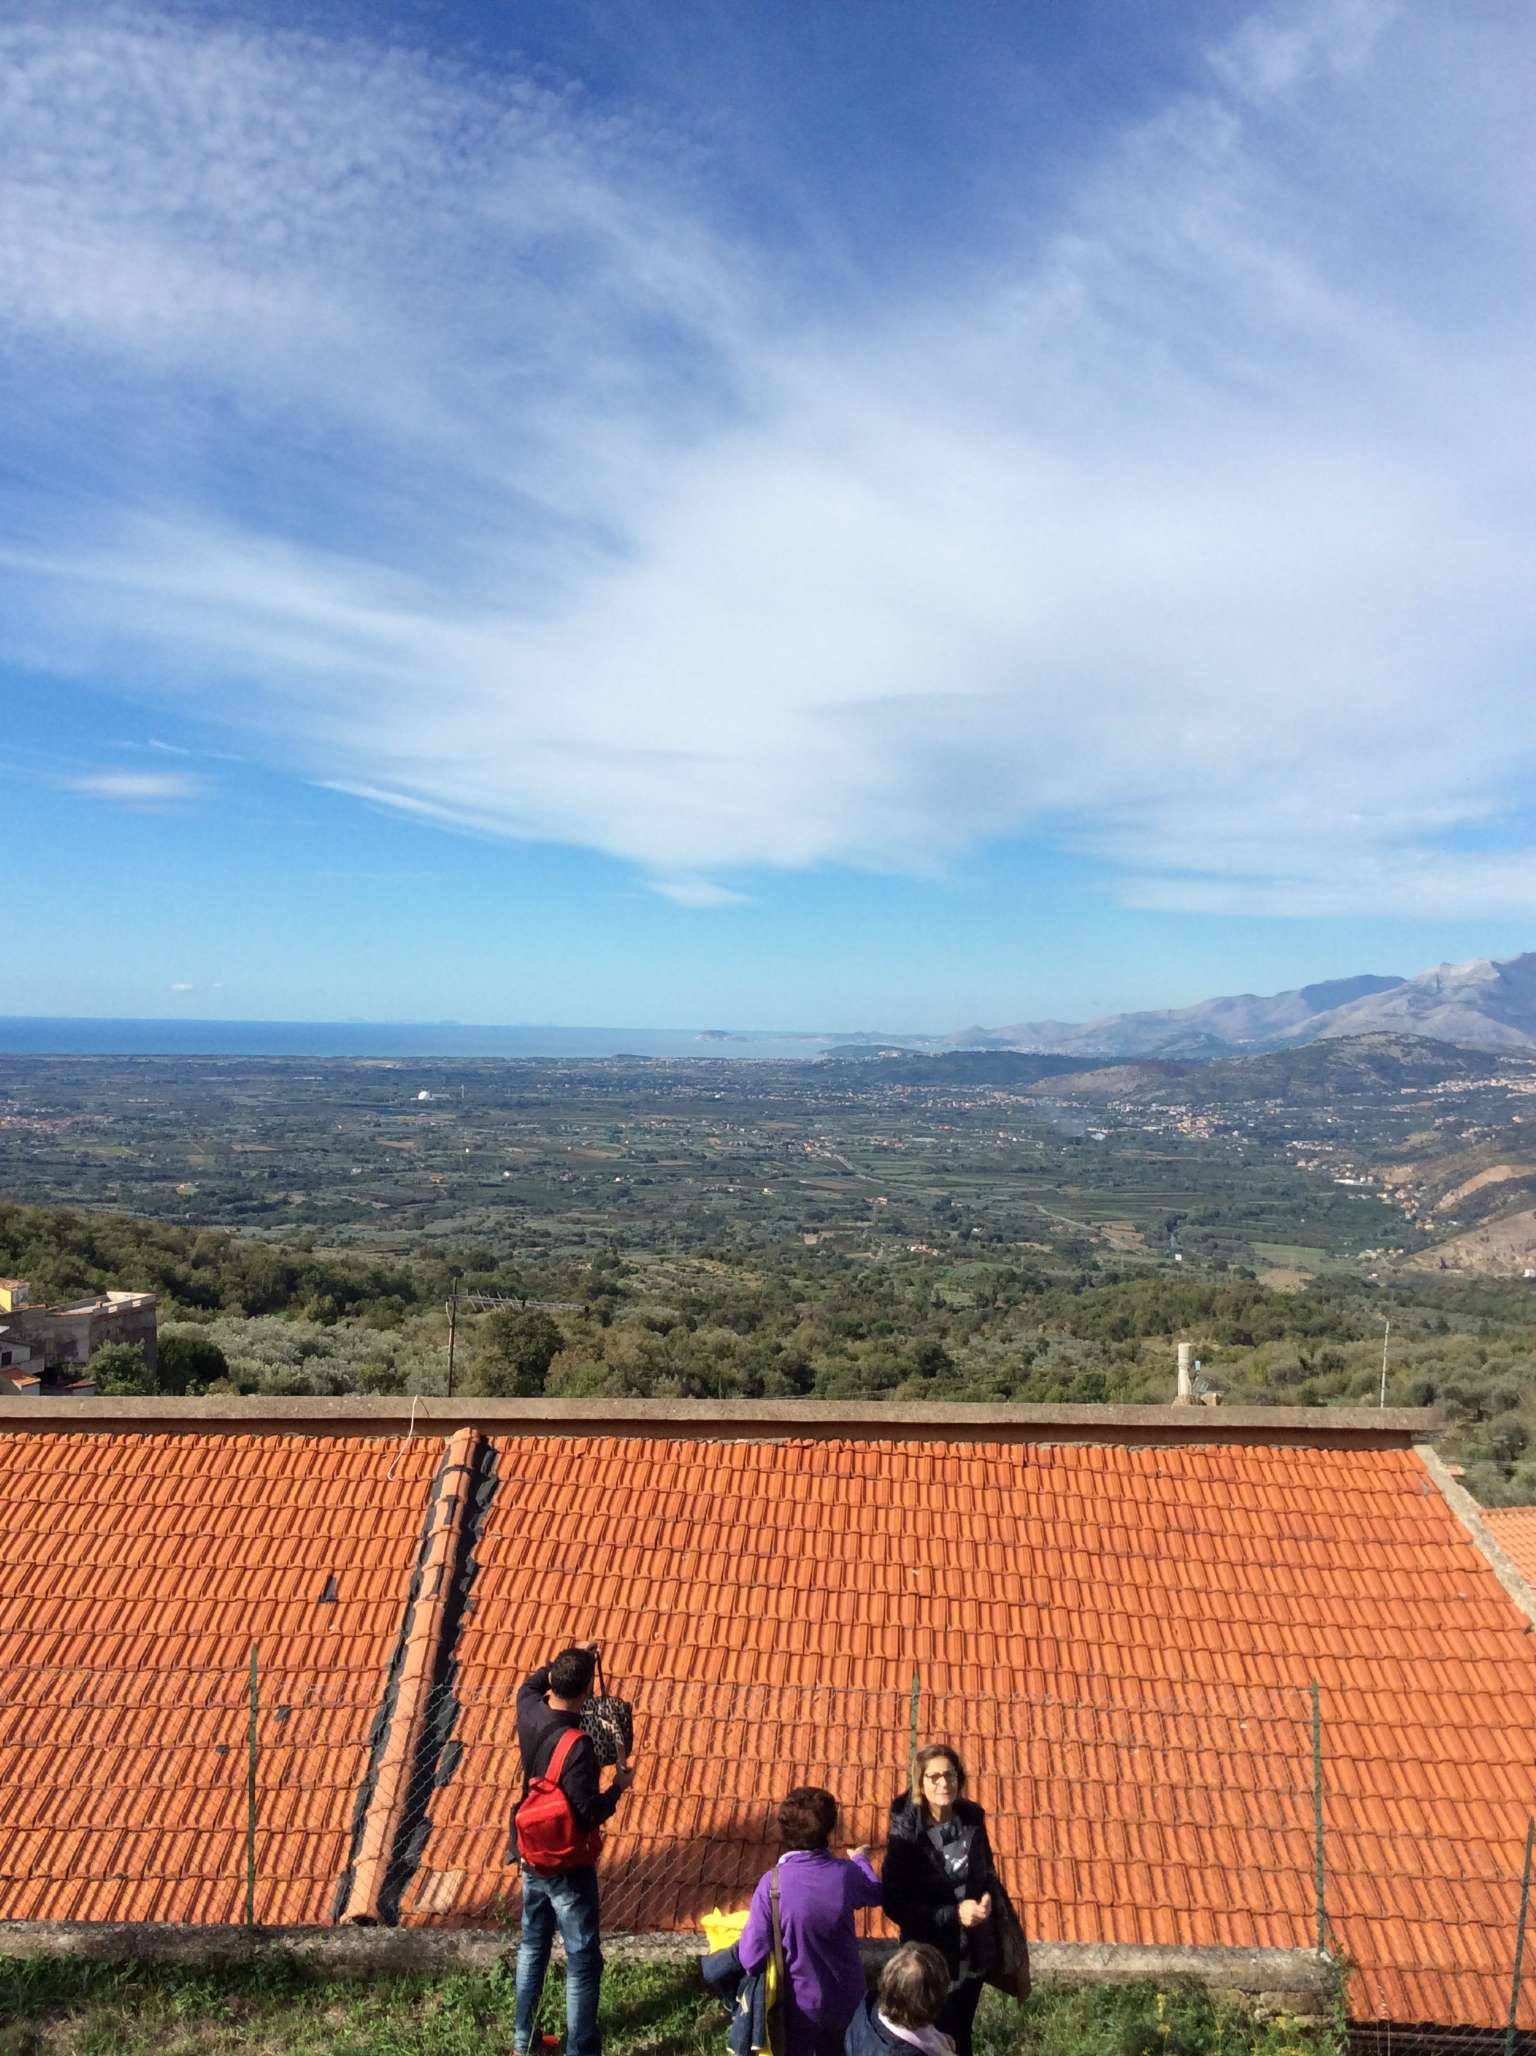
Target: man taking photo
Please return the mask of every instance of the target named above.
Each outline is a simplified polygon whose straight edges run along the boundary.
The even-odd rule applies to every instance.
[[[514,2051],[523,2056],[536,2049],[536,2022],[555,1930],[558,1925],[566,1953],[567,2056],[602,2056],[598,2015],[602,1965],[596,1861],[601,1841],[600,1829],[634,1779],[634,1768],[621,1760],[606,1791],[600,1787],[598,1758],[582,1724],[582,1710],[592,1691],[599,1645],[593,1643],[569,1648],[531,1675],[518,1690],[516,1710],[524,1774],[524,1794],[515,1812],[509,1860],[520,1862],[523,1893],[522,1929],[517,1961]]]

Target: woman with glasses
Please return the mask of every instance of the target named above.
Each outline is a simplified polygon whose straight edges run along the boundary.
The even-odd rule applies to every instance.
[[[916,1752],[914,1789],[899,1794],[891,1806],[889,1836],[883,1872],[883,1906],[888,1917],[899,1927],[902,1942],[930,1943],[944,1955],[950,1978],[949,1996],[934,2025],[953,2039],[958,2056],[972,2056],[973,2024],[984,1980],[998,1959],[993,1914],[994,1865],[982,1808],[963,1796],[967,1778],[959,1754],[948,1744],[934,1744]]]

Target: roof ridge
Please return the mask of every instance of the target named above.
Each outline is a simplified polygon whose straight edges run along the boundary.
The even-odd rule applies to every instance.
[[[449,1438],[431,1490],[417,1568],[402,1621],[393,1674],[380,1712],[383,1723],[361,1799],[352,1860],[338,1895],[337,1921],[376,1923],[382,1918],[381,1902],[406,1813],[412,1776],[444,1650],[444,1640],[482,1438],[477,1430],[465,1427]]]
[[[1490,1566],[1504,1591],[1532,1625],[1536,1628],[1536,1588],[1498,1540],[1486,1517],[1487,1512],[1457,1480],[1435,1450],[1425,1442],[1414,1448],[1438,1490]]]

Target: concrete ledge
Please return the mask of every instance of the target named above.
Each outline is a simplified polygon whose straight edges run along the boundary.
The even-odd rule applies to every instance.
[[[1484,1510],[1457,1480],[1433,1448],[1424,1442],[1417,1446],[1417,1453],[1433,1481],[1476,1545],[1487,1559],[1500,1584],[1532,1626],[1536,1628],[1536,1585],[1527,1579],[1500,1543],[1484,1517]]]
[[[1435,1409],[1208,1407],[1161,1405],[1007,1405],[964,1403],[907,1404],[809,1400],[541,1399],[278,1398],[224,1395],[198,1398],[0,1398],[0,1432],[229,1432],[393,1436],[411,1431],[444,1437],[464,1427],[501,1435],[588,1435],[733,1440],[806,1438],[1169,1444],[1189,1443],[1384,1448],[1430,1441],[1442,1423]]]
[[[1141,1982],[1161,1984],[1188,1982],[1249,1995],[1290,1995],[1299,2000],[1326,2000],[1331,1995],[1334,1970],[1331,1961],[1314,1950],[1299,1949],[1064,1943],[1031,1944],[1031,1973],[1038,1984],[1071,1985]],[[1292,2010],[1311,2011],[1299,2005]]]
[[[146,1963],[201,1969],[242,1966],[278,1954],[290,1955],[322,1974],[340,1978],[492,1970],[515,1947],[518,1931],[349,1926],[240,1927],[120,1923],[0,1922],[0,1960],[46,1957]],[[1113,1983],[1194,1983],[1303,2015],[1321,2013],[1331,1996],[1333,1967],[1315,1951],[1032,1942],[1032,1973],[1038,1986],[1068,1986]],[[603,1936],[609,1959],[685,1961],[705,1953],[702,1935],[667,1934]],[[882,1962],[895,1945],[891,1940],[865,1944],[866,1962]]]
[[[355,1925],[246,1927],[233,1924],[193,1924],[54,1922],[0,1922],[0,1960],[42,1957],[145,1963],[202,1970],[241,1966],[279,1954],[291,1956],[328,1975],[343,1977],[490,1969],[517,1942],[517,1931],[447,1930]]]

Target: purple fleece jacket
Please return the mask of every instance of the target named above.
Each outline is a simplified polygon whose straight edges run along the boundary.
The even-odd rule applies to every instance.
[[[781,1927],[789,1988],[785,2056],[814,2056],[821,2047],[841,2048],[841,2039],[866,1992],[854,1921],[857,1909],[880,1905],[882,1890],[879,1878],[865,1857],[856,1861],[833,1856],[830,1851],[788,1852],[778,1864]],[[771,1871],[758,1882],[738,1948],[743,1969],[749,1973],[762,1969],[772,1953]]]

